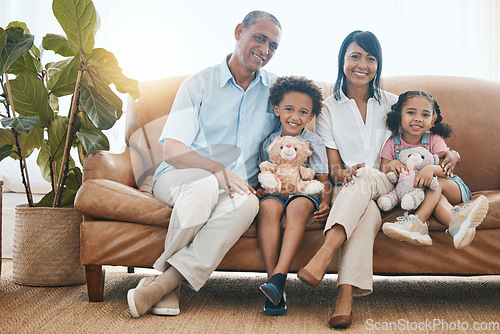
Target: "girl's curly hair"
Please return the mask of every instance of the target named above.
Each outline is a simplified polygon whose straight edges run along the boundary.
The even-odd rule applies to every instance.
[[[423,91],[408,91],[399,95],[398,100],[391,108],[391,112],[388,113],[386,123],[387,127],[392,131],[393,136],[401,135],[403,131],[401,125],[401,112],[403,107],[410,98],[417,96],[421,96],[427,99],[432,105],[434,110],[433,110],[437,115],[436,121],[430,131],[432,134],[436,134],[444,138],[450,137],[453,131],[451,125],[446,123],[442,122],[443,118],[441,114],[440,108],[436,100],[429,94]]]
[[[322,107],[323,96],[319,87],[311,80],[304,77],[292,76],[278,77],[270,90],[269,102],[274,106],[278,106],[281,102],[284,95],[290,92],[298,92],[306,94],[310,96],[313,103],[312,114],[316,116],[320,114]]]

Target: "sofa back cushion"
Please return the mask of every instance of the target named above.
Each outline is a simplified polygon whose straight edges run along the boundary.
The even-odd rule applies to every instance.
[[[383,89],[397,95],[408,90],[423,90],[432,95],[438,102],[445,122],[451,124],[454,130],[452,137],[446,140],[449,147],[458,151],[462,159],[454,173],[463,178],[472,191],[495,189],[500,189],[500,154],[500,141],[499,137],[500,119],[497,115],[500,111],[500,83],[472,78],[437,76],[401,76],[384,78],[382,82]],[[162,160],[162,147],[158,144],[158,140],[169,113],[178,88],[186,76],[181,76],[140,83],[141,97],[136,101],[129,101],[126,117],[126,143],[139,154],[132,155],[135,176],[136,180],[143,180],[146,176],[151,175]],[[317,82],[326,97],[332,94],[332,83]]]

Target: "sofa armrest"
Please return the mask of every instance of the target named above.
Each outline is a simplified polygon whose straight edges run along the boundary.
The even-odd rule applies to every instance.
[[[110,180],[136,188],[137,184],[134,174],[132,163],[130,147],[128,145],[122,153],[112,153],[105,151],[95,151],[88,154],[85,160],[83,168],[83,182],[94,179],[105,179]]]

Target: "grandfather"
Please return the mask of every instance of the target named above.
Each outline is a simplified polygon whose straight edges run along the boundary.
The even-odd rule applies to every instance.
[[[257,185],[257,157],[260,143],[271,133],[277,130],[279,123],[268,103],[269,89],[276,77],[262,69],[274,55],[281,37],[281,25],[273,15],[260,11],[249,12],[235,30],[236,45],[233,53],[227,56],[221,64],[201,71],[187,78],[180,87],[159,141],[163,146],[163,161],[154,174],[153,192],[155,197],[173,207],[171,218],[165,242],[165,251],[155,263],[153,268],[164,272],[156,277],[147,277],[141,280],[136,288],[129,291],[127,297],[132,317],[139,317],[150,309],[153,314],[174,315],[179,314],[179,285],[185,280],[196,292],[201,288],[229,250],[249,227],[258,211],[258,201],[253,187]]]

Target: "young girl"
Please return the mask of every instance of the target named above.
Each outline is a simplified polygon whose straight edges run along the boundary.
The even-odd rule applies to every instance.
[[[273,105],[275,115],[280,118],[281,129],[269,136],[262,144],[260,154],[260,161],[269,161],[267,147],[277,136],[293,136],[309,142],[313,152],[304,165],[314,170],[316,178],[325,185],[325,189],[319,196],[295,195],[284,197],[273,195],[268,196],[262,188],[258,192],[258,196],[263,198],[260,203],[257,225],[258,239],[268,276],[268,281],[259,287],[267,297],[263,311],[267,315],[279,315],[287,313],[284,289],[286,278],[289,268],[301,242],[309,216],[312,212],[316,221],[325,221],[330,210],[331,195],[325,146],[319,136],[305,128],[315,115],[320,113],[322,105],[322,94],[320,90],[312,81],[302,77],[291,76],[278,78],[270,90],[269,102]],[[281,219],[286,214],[286,228],[281,242]]]
[[[420,187],[429,186],[433,176],[439,176],[439,188],[435,190],[426,189],[424,201],[413,215],[406,213],[394,223],[385,223],[382,228],[384,233],[391,238],[407,242],[414,245],[431,245],[432,241],[428,233],[427,221],[432,214],[441,222],[447,226],[449,232],[453,237],[455,248],[459,249],[468,245],[472,240],[475,234],[475,228],[483,221],[488,209],[488,202],[485,196],[480,196],[474,201],[461,206],[451,207],[471,200],[471,192],[462,180],[456,175],[447,177],[441,166],[437,165],[428,165],[419,172],[415,180],[414,187]],[[398,160],[399,152],[408,148],[422,146],[426,148],[433,154],[449,150],[443,138],[448,138],[452,131],[451,126],[443,122],[439,106],[433,97],[423,91],[409,91],[400,95],[397,103],[392,106],[392,110],[387,116],[387,126],[393,133],[393,137],[388,140],[382,150],[381,170],[386,173],[392,170],[397,176],[408,168]]]

